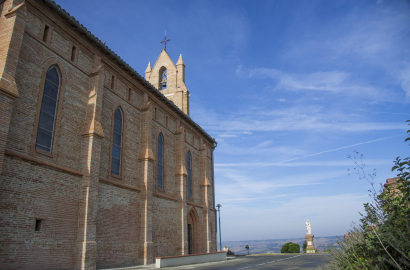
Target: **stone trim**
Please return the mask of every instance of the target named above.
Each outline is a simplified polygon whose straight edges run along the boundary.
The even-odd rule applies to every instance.
[[[159,259],[172,258],[185,257],[196,256],[205,255],[212,254],[223,253],[227,253],[224,251],[218,251],[220,252],[205,253],[195,254],[183,255],[175,256],[159,257],[155,257],[155,259]]]
[[[141,189],[139,188],[124,184],[114,180],[102,178],[100,176],[99,181],[100,182],[101,182],[113,185],[119,187],[132,190],[134,191],[141,192]]]
[[[173,201],[178,202],[178,199],[175,198],[164,194],[161,194],[156,192],[152,194],[154,195],[152,196],[165,199]]]
[[[5,150],[5,155],[19,158],[23,160],[38,164],[39,165],[47,166],[56,169],[64,171],[71,174],[82,176],[85,176],[82,172],[63,166],[58,165],[48,162],[41,160],[37,158],[31,157],[19,152],[11,150]]]
[[[187,202],[187,206],[188,205],[194,206],[199,208],[203,208],[203,206],[195,203],[189,202]]]

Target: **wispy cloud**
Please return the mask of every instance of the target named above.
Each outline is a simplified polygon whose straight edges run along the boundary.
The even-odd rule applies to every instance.
[[[242,68],[236,73],[239,76],[247,75],[248,78],[255,79],[267,78],[272,79],[275,84],[272,89],[276,91],[323,91],[353,97],[364,97],[373,100],[381,101],[402,102],[400,98],[400,94],[393,92],[389,89],[378,86],[374,86],[359,79],[353,77],[347,72],[338,70],[326,71],[321,71],[310,73],[291,73],[276,69],[270,68],[258,68],[248,69]]]
[[[258,148],[261,148],[269,146],[271,144],[272,144],[273,141],[271,140],[267,141],[265,141],[257,145]]]
[[[353,163],[349,160],[344,160],[342,161],[326,161],[304,162],[283,162],[267,163],[261,162],[239,163],[227,163],[215,164],[215,167],[241,167],[245,166],[252,167],[266,167],[270,166],[275,167],[335,167],[339,166],[348,167]],[[378,165],[392,164],[392,160],[374,160],[368,159],[370,160],[366,160],[367,165],[371,166]],[[300,157],[301,159],[305,157]]]
[[[402,88],[405,92],[406,99],[409,103],[410,101],[410,64],[408,64],[406,68],[401,72],[401,86]]]

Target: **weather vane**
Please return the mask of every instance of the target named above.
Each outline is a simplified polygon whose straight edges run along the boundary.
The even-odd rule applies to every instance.
[[[165,36],[164,40],[159,43],[164,43],[164,49],[166,52],[166,48],[167,42],[171,41],[169,38],[167,41],[166,30],[165,32]]]

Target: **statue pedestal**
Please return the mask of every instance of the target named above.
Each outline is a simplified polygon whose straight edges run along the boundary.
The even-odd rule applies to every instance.
[[[307,245],[306,249],[306,253],[315,253],[315,249],[313,241],[314,235],[310,234],[306,234],[305,236]]]

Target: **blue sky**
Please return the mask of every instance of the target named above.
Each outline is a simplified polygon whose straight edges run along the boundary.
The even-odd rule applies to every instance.
[[[363,154],[369,173],[376,167],[378,184],[395,175],[391,172],[392,162],[397,156],[408,157],[410,148],[404,141],[408,127],[405,123],[410,117],[410,3],[406,1],[320,1],[312,0],[230,1],[100,1],[56,0],[60,5],[142,75],[149,61],[155,62],[162,48],[161,42],[165,29],[171,41],[166,49],[174,61],[182,54],[186,65],[186,83],[191,93],[190,103],[191,117],[219,142],[215,154],[216,202],[221,204],[222,240],[273,239],[305,236],[305,219],[310,219],[314,236],[331,236],[344,234],[361,216],[357,213],[363,210],[363,203],[368,201],[368,183],[348,174],[347,169],[355,167],[346,157],[355,150]]]

